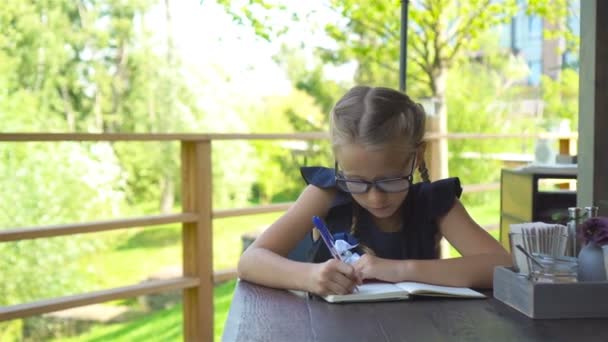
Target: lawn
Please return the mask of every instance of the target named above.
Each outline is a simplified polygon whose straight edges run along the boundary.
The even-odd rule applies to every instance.
[[[499,190],[495,190],[490,193],[489,199],[483,202],[483,205],[467,205],[467,194],[463,194],[462,200],[469,213],[477,223],[483,226],[494,224],[498,224],[500,219],[500,194]]]
[[[94,274],[96,287],[103,288],[119,286],[135,283],[146,279],[148,275],[155,273],[168,266],[181,265],[181,227],[177,225],[162,226],[128,230],[113,233],[112,240],[116,241],[108,251],[91,256],[81,261],[81,267],[87,270],[86,274]],[[215,271],[235,267],[236,263],[241,252],[241,234],[251,231],[260,230],[274,221],[281,213],[271,213],[242,217],[216,219],[213,223],[213,266]]]
[[[117,243],[108,251],[83,261],[83,267],[95,270],[97,282],[96,286],[104,288],[140,282],[148,275],[168,266],[181,264],[181,227],[172,225],[125,231],[113,237]],[[80,336],[68,339],[60,339],[55,341],[132,341],[136,340],[155,341],[182,341],[182,310],[180,304],[167,309],[148,314],[120,323],[96,326]],[[215,270],[230,268],[234,267],[241,252],[241,238],[242,233],[263,229],[278,217],[280,213],[264,214],[214,220],[213,245],[213,264]],[[214,323],[214,331],[216,340],[220,339],[232,297],[235,280],[216,286],[214,293],[215,314]],[[497,223],[499,218],[498,199],[487,202],[482,206],[468,208],[472,216],[481,225]],[[498,230],[489,232],[497,239]],[[458,256],[457,252],[452,249],[452,256]]]
[[[106,325],[100,325],[96,326],[86,333],[81,336],[52,340],[56,342],[80,342],[84,341],[91,342],[103,342],[107,341],[120,342],[143,341],[150,342],[183,341],[182,306],[183,305],[179,304],[172,307],[139,317],[126,322]],[[214,290],[215,323],[214,332],[215,340],[220,341],[236,281],[233,280],[217,286]]]

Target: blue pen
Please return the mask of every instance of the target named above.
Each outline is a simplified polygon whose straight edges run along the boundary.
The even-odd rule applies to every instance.
[[[340,255],[335,248],[334,241],[333,237],[324,222],[321,218],[317,216],[313,216],[313,222],[319,231],[322,239],[333,257],[341,261],[343,261]],[[356,285],[354,288],[354,292],[358,292],[358,288]]]
[[[333,238],[327,227],[321,218],[317,216],[313,216],[313,222],[316,227],[319,231],[322,239],[333,257],[341,261],[343,260],[335,248]]]

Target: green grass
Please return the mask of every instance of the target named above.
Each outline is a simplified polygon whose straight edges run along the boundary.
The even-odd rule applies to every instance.
[[[462,200],[466,208],[469,213],[477,223],[483,226],[491,224],[495,224],[499,223],[500,219],[500,195],[498,190],[489,193],[483,198],[486,198],[482,205],[470,205],[466,204],[469,195],[464,194]],[[472,194],[473,196],[476,194]]]
[[[95,288],[106,288],[135,283],[144,280],[147,276],[156,272],[167,266],[181,265],[181,228],[177,224],[118,232],[110,237],[116,243],[108,250],[81,260],[81,267],[88,270],[87,274],[94,274],[94,278],[90,281],[95,284]],[[217,270],[235,267],[241,252],[241,235],[249,231],[260,230],[272,223],[281,214],[275,213],[228,218],[214,220],[213,243],[213,268]]]
[[[241,253],[242,244],[241,243],[241,235],[246,232],[263,230],[277,219],[283,213],[270,213],[264,214],[213,220],[214,230],[213,245],[214,251],[213,255],[214,261],[214,270],[222,269],[234,267]]]
[[[143,341],[152,342],[179,341],[183,341],[183,326],[182,305],[178,304],[173,307],[136,318],[126,322],[103,325],[97,325],[83,335],[71,338],[65,338],[52,340],[56,342],[103,342],[107,341],[120,342]],[[224,325],[230,305],[236,281],[233,280],[218,286],[214,289],[214,335],[215,341],[221,340]]]

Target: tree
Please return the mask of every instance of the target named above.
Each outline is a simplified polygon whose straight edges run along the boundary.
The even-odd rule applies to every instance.
[[[173,43],[171,4],[170,0],[109,0],[89,2],[74,2],[65,0],[52,2],[26,1],[13,1],[6,4],[0,12],[0,110],[3,114],[3,130],[9,131],[141,133],[220,131],[225,129],[209,121],[203,125],[205,113],[199,103],[201,93],[208,93],[192,82],[202,82],[193,78],[181,61]],[[169,143],[114,143],[112,146],[123,168],[128,171],[127,179],[123,186],[129,202],[137,214],[172,210],[174,201],[179,195],[175,189],[179,162],[178,145]],[[165,13],[165,21],[156,29],[166,32],[159,43],[159,33],[151,32],[147,14],[156,2]],[[218,186],[214,192],[224,205],[230,206],[229,199],[240,195],[224,193],[229,187]],[[215,169],[214,183],[221,184],[238,181],[225,179],[221,162]]]
[[[544,120],[542,124],[548,130],[553,129],[558,125],[560,120],[567,120],[574,130],[578,125],[578,87],[579,83],[578,66],[578,58],[574,61],[564,58],[565,63],[556,77],[542,76],[541,81],[541,93],[544,104]],[[572,21],[580,21],[580,1],[557,0],[550,2],[549,1],[531,1],[528,11],[542,16],[549,24],[544,33],[546,39],[552,39],[561,40],[562,44],[557,44],[558,49],[557,53],[568,56],[579,56],[580,44],[580,36],[576,33],[576,28],[570,26]]]
[[[578,56],[580,48],[580,37],[576,32],[578,28],[572,27],[571,22],[580,21],[580,0],[529,0],[526,8],[527,14],[535,14],[540,16],[549,23],[544,33],[546,39],[562,39],[564,44],[560,48],[560,53],[568,53]],[[578,69],[578,64],[566,65],[564,67],[573,67]]]
[[[530,132],[528,128],[534,127],[534,117],[512,112],[510,104],[515,102],[521,87],[518,81],[527,78],[529,71],[525,61],[497,48],[497,34],[486,34],[481,38],[488,51],[483,57],[450,70],[447,92],[447,99],[450,110],[454,114],[449,116],[448,125],[449,132],[495,132],[497,123],[501,123],[501,132],[506,133]],[[457,139],[450,142],[450,151],[449,160],[450,174],[458,175],[463,184],[483,184],[497,182],[500,178],[500,170],[504,163],[496,156],[505,151],[525,153],[525,146],[520,140],[468,139]],[[495,191],[476,194],[469,194],[463,199],[466,204],[479,204],[489,201],[491,196],[496,196]]]
[[[578,127],[578,112],[579,78],[578,72],[572,69],[565,69],[560,72],[559,78],[555,80],[547,76],[543,75],[541,81],[541,86],[544,105],[544,118],[546,122],[544,124],[548,130],[560,124],[560,121],[567,120],[568,124],[575,129]]]
[[[485,32],[510,19],[517,10],[516,0],[508,0],[499,2],[488,0],[457,1],[441,0],[410,1],[408,44],[408,79],[412,85],[409,92],[417,97],[432,97],[436,104],[436,114],[430,121],[430,129],[440,133],[447,133],[447,108],[446,93],[448,69],[474,52],[479,50],[478,37]],[[340,14],[343,20],[337,23],[327,23],[325,31],[335,42],[337,46],[320,48],[324,61],[339,64],[355,60],[358,64],[356,82],[368,83],[395,87],[398,77],[399,33],[400,19],[398,2],[387,3],[380,1],[371,2],[362,0],[331,0],[328,4],[329,9]],[[221,1],[240,23],[249,22],[259,35],[268,39],[273,34],[279,34],[284,31],[285,27],[263,26],[263,17],[270,17],[269,11],[286,11],[286,7],[264,0],[249,1],[249,5],[243,5],[241,1]],[[447,159],[447,142],[444,138],[432,153],[437,153]],[[440,173],[432,176],[442,178],[447,175],[447,161],[441,163]],[[294,13],[293,18],[300,18],[303,14]]]
[[[329,150],[327,144],[319,141],[257,141],[253,143],[256,152],[257,160],[256,177],[253,198],[262,203],[294,201],[304,185],[298,168],[307,164],[327,165],[331,163],[327,158]],[[314,98],[304,91],[300,90],[294,90],[285,96],[277,96],[265,98],[263,106],[257,110],[265,115],[253,115],[247,124],[253,131],[262,132],[276,132],[291,133],[299,131],[317,131],[325,125],[325,113],[322,113]]]

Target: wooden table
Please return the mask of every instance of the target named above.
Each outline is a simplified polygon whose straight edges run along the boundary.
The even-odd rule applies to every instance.
[[[224,331],[223,341],[375,341],[555,341],[608,341],[608,319],[533,320],[492,298],[490,292],[486,292],[490,299],[467,299],[417,298],[409,301],[370,303],[329,304],[318,298],[309,298],[286,291],[268,288],[243,281],[238,281]]]

